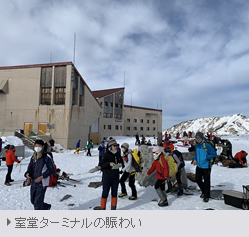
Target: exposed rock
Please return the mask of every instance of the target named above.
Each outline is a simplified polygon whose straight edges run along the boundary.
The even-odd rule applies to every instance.
[[[88,186],[88,187],[92,187],[97,188],[103,185],[103,183],[101,182],[90,182]]]
[[[73,196],[68,194],[64,196],[60,201],[61,202],[70,198],[71,197]]]

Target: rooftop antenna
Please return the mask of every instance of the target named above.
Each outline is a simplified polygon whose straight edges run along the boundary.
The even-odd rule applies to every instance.
[[[125,70],[124,72],[124,88],[125,86]]]
[[[52,63],[52,53],[51,51],[50,58],[50,63]]]
[[[76,40],[76,31],[74,34],[74,50],[73,61],[74,66],[75,64],[75,54]]]
[[[130,111],[132,111],[132,92],[131,95],[131,106]]]

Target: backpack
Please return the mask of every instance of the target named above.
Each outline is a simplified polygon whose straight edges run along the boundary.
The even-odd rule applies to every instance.
[[[175,176],[178,171],[178,168],[176,163],[172,156],[167,156],[165,155],[164,157],[168,163],[169,169],[169,173],[168,178],[171,178]],[[159,161],[162,167],[164,167],[161,160],[161,156],[159,160]]]
[[[212,141],[208,140],[204,140],[203,142],[203,146],[206,152],[208,153],[208,149],[206,147],[206,143],[209,143],[214,149],[215,150],[216,150],[215,147],[214,143]],[[210,160],[210,162],[213,166],[213,164],[217,164],[218,163],[216,159],[215,160],[215,156],[214,158]]]
[[[179,159],[181,163],[178,169],[179,170],[181,170],[185,165],[185,163],[181,152],[177,150],[175,150],[174,149],[173,154],[177,155],[177,156]]]
[[[54,166],[54,169],[53,174],[50,175],[50,181],[48,187],[55,187],[57,185],[58,181],[58,179],[57,168],[52,159],[51,159]],[[47,166],[47,158],[44,159],[44,160]]]
[[[131,154],[132,156],[132,164],[136,172],[140,172],[141,173],[142,171],[142,167],[143,169],[142,165],[144,162],[144,157],[142,156],[140,151],[136,149],[134,149]]]

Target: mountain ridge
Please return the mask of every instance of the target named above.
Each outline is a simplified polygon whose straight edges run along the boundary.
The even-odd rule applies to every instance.
[[[201,118],[185,121],[171,127],[171,128],[163,130],[163,135],[164,135],[166,131],[169,135],[170,133],[173,138],[175,136],[178,131],[182,137],[184,131],[189,132],[187,131],[191,131],[195,133],[198,131],[204,132],[202,133],[206,134],[207,132],[211,132],[214,134],[219,136],[223,135],[238,134],[245,134],[249,133],[249,119],[245,116],[241,114],[233,114],[235,115],[218,117],[205,118]]]

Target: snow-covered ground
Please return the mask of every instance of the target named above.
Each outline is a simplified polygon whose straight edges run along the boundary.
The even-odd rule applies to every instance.
[[[76,187],[68,185],[66,185],[72,182],[62,181],[67,187],[49,188],[46,193],[45,201],[52,204],[52,210],[92,210],[94,206],[99,206],[102,191],[102,187],[96,188],[88,187],[89,183],[101,181],[101,172],[89,173],[88,171],[93,168],[98,164],[98,151],[96,146],[92,151],[92,157],[87,157],[83,151],[78,154],[73,154],[74,150],[66,150],[62,153],[53,153],[55,163],[57,167],[69,174],[73,174],[69,177],[82,181],[80,184],[76,183]],[[200,197],[200,193],[199,189],[192,191],[194,194],[190,196],[185,195],[177,198],[176,194],[168,194],[169,206],[164,208],[158,207],[157,202],[151,200],[158,198],[153,186],[145,188],[136,183],[138,194],[138,200],[134,201],[130,201],[127,197],[118,200],[118,204],[117,208],[120,210],[160,210],[164,209],[173,210],[203,210],[209,208],[217,210],[239,210],[236,208],[225,204],[223,200],[218,200],[210,199],[209,203],[204,203]],[[11,186],[5,186],[4,184],[7,168],[4,161],[0,167],[0,202],[0,210],[33,210],[33,206],[30,202],[30,188],[22,186],[24,179],[24,173],[30,160],[32,153],[30,149],[25,149],[25,159],[19,164],[15,163],[12,174],[14,181]],[[233,190],[242,191],[242,185],[249,185],[249,168],[237,169],[231,169],[223,167],[219,164],[212,167],[211,180],[212,190]],[[249,135],[231,135],[221,138],[226,138],[230,140],[233,146],[233,155],[242,149],[249,152]],[[124,142],[130,143],[130,148],[136,148],[134,138],[124,137],[114,137],[120,145]],[[20,141],[14,137],[3,137],[3,141],[17,145]],[[186,173],[195,172],[195,167],[191,165],[190,161],[186,161]],[[69,199],[61,202],[60,200],[68,194],[73,196]],[[110,209],[110,195],[108,196],[107,209]],[[198,185],[188,180],[188,185]],[[127,190],[129,195],[131,195],[130,189],[127,183]],[[156,142],[153,138],[146,138],[151,140],[152,144]],[[177,148],[183,152],[186,148]],[[74,204],[74,206],[67,206],[70,204]],[[221,187],[216,185],[222,185]]]

